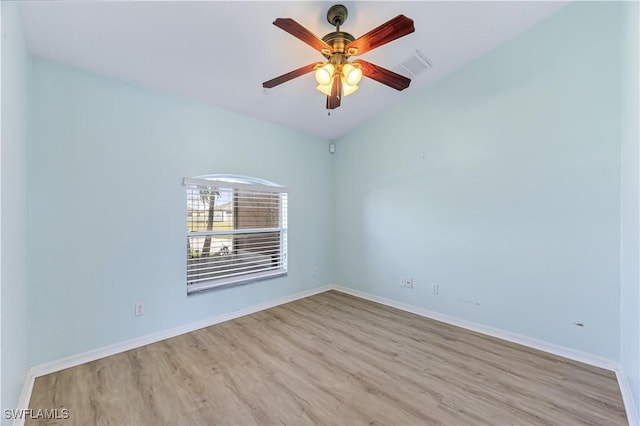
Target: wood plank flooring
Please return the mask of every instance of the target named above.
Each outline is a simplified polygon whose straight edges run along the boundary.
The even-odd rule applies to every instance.
[[[30,407],[34,409],[68,408],[70,417],[66,420],[27,420],[26,424],[217,425],[325,424],[330,425],[391,424],[502,425],[507,424],[610,425],[627,424],[622,399],[614,373],[462,329],[334,291],[331,291],[35,379]]]

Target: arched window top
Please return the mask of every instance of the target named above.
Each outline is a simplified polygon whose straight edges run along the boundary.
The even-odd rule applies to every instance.
[[[282,186],[274,182],[268,180],[250,176],[239,175],[229,174],[209,174],[195,177],[195,179],[201,179],[209,181],[214,181],[230,183],[253,184],[282,188]]]
[[[222,186],[233,188],[244,189],[252,188],[270,192],[287,192],[287,188],[274,182],[264,179],[249,176],[228,174],[208,174],[194,177],[185,177],[183,180],[183,186],[197,186],[201,187]]]

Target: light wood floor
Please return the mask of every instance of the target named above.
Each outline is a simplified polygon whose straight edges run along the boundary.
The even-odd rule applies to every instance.
[[[249,425],[254,424],[439,424],[456,425],[479,424],[584,424],[607,425],[627,424],[622,399],[614,373],[441,323],[334,291],[331,291],[35,379],[30,408],[68,408],[71,418],[48,424],[147,424]],[[45,423],[31,420],[27,424]]]

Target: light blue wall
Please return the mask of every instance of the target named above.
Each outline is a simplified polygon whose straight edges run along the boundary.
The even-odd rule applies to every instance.
[[[331,204],[331,160],[328,143],[227,111],[129,85],[41,59],[34,59],[33,128],[29,159],[31,214],[29,220],[29,265],[30,269],[29,308],[30,364],[37,364],[225,313],[330,283],[333,272],[330,254],[332,218],[327,212]],[[186,297],[185,276],[185,194],[181,178],[211,173],[230,173],[260,177],[289,187],[289,277]],[[134,317],[134,303],[145,302],[146,315]]]
[[[2,17],[2,70],[1,93],[2,104],[1,159],[1,289],[1,366],[1,408],[15,408],[29,367],[27,360],[27,322],[26,309],[27,276],[26,261],[27,245],[26,234],[27,200],[26,195],[27,185],[26,176],[27,142],[28,86],[30,67],[30,58],[27,48],[17,2],[0,2]],[[12,422],[5,419],[3,414],[2,423]]]
[[[639,121],[640,117],[639,99],[640,61],[640,8],[638,2],[625,3],[625,15],[623,39],[624,53],[623,83],[622,88],[623,97],[621,145],[621,314],[621,339],[620,360],[634,396],[636,407],[640,409],[640,259],[640,137]]]
[[[338,140],[335,157],[334,240],[334,262],[336,283],[388,298],[616,360],[619,355],[620,98],[620,4],[576,3],[382,116]],[[398,285],[402,276],[414,278],[413,290]],[[431,294],[431,282],[440,284],[440,295]]]

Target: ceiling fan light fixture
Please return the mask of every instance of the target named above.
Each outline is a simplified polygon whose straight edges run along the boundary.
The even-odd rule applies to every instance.
[[[361,59],[349,63],[349,57],[363,54],[416,31],[413,20],[401,14],[378,26],[358,38],[340,29],[347,17],[347,8],[343,5],[333,5],[327,13],[327,21],[337,29],[320,38],[291,18],[275,18],[273,24],[318,51],[326,58],[327,62],[314,62],[264,82],[263,87],[268,89],[313,71],[318,85],[316,89],[326,95],[326,108],[330,110],[341,106],[341,98],[355,92],[362,77],[365,76],[398,91],[408,88],[412,79]]]
[[[344,83],[350,86],[356,86],[360,81],[362,77],[363,73],[361,68],[354,65],[350,63],[347,63],[342,66],[342,71],[344,79]]]
[[[322,86],[329,86],[331,83],[335,69],[333,64],[328,63],[317,69],[316,68],[315,75],[316,81]]]

